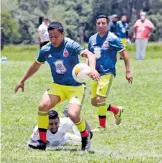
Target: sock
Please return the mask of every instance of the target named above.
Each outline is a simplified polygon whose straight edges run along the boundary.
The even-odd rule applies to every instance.
[[[117,114],[119,110],[117,106],[109,105],[108,109],[107,110],[107,111],[111,111],[112,112],[116,115]]]
[[[107,110],[107,106],[105,106],[105,102],[103,103],[97,104],[99,105],[98,112],[99,123],[101,127],[106,128],[106,116]]]
[[[81,133],[81,137],[88,137],[88,130],[86,128],[86,123],[84,119],[83,121],[82,117],[78,123],[75,123],[75,124],[80,132]]]
[[[86,129],[89,131],[91,131],[91,129],[88,123],[87,122],[86,120]]]
[[[46,134],[48,127],[49,121],[48,112],[46,112],[38,111],[38,128],[40,139],[41,140],[46,143]]]
[[[106,128],[106,116],[99,116],[99,123],[101,127]]]

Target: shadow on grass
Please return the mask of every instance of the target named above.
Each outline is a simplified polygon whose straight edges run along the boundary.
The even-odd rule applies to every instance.
[[[48,148],[47,151],[53,151],[58,152],[62,151],[69,152],[77,153],[78,155],[78,151],[80,153],[86,153],[84,152],[91,154],[95,154],[95,151],[90,150],[86,151],[81,151],[80,149],[76,148],[71,148],[64,147],[60,148]]]

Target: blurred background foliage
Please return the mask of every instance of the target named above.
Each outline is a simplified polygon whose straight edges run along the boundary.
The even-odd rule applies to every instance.
[[[33,0],[6,0],[1,2],[1,29],[3,33],[5,44],[34,44],[38,42],[38,36],[37,29],[40,23],[39,18],[44,16],[48,17],[52,21],[60,21],[64,24],[66,36],[70,37],[75,40],[81,43],[87,42],[89,37],[95,32],[95,19],[98,14],[104,14],[108,15],[117,14],[120,16],[122,13],[127,14],[130,27],[130,37],[133,30],[133,26],[136,20],[139,18],[139,14],[141,10],[146,11],[149,19],[152,21],[156,28],[150,39],[152,41],[158,41],[162,40],[162,0],[155,0],[157,1],[149,0]]]

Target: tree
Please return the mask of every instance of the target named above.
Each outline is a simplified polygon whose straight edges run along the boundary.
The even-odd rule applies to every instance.
[[[12,12],[12,13],[17,20],[20,25],[19,26],[19,30],[22,36],[19,42],[26,43],[33,43],[37,42],[38,38],[37,31],[37,29],[39,25],[39,17],[42,16],[47,15],[48,10],[49,6],[48,1],[44,0],[37,0],[33,1],[29,0],[18,0],[18,6],[19,10],[15,11]]]
[[[21,35],[18,30],[19,28],[18,23],[15,21],[14,20],[11,16],[12,15],[8,12],[4,12],[6,13],[1,13],[1,20],[3,32],[3,35],[5,43],[9,44],[10,43],[17,43],[17,40],[21,38]]]

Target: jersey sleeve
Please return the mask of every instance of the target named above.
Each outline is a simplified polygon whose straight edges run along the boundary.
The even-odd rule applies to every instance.
[[[71,122],[70,118],[66,117],[67,118],[62,118],[60,119],[62,126],[63,131],[64,133],[69,132],[72,128],[73,124],[74,125],[72,121]]]
[[[125,49],[121,41],[117,36],[111,43],[110,41],[110,46],[114,49],[119,52],[123,51]]]
[[[74,41],[72,44],[72,55],[81,55],[81,54],[85,49],[78,43]]]
[[[44,64],[46,60],[45,57],[44,50],[41,49],[38,54],[36,58],[36,62],[40,64]]]
[[[92,38],[90,36],[88,43],[88,50],[92,52],[93,54],[92,47]]]

